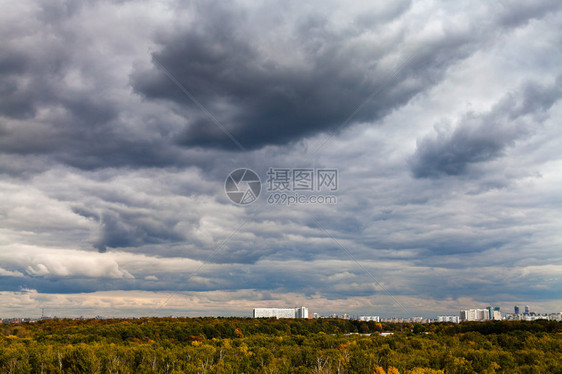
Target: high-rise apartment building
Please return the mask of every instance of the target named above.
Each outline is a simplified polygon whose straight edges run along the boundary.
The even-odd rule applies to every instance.
[[[369,321],[380,322],[380,317],[378,316],[359,316],[358,320],[363,321]]]
[[[472,309],[464,310],[460,311],[460,321],[478,321],[497,320],[502,320],[501,312],[499,307],[494,307],[494,309],[490,306],[485,309]]]
[[[460,320],[463,321],[485,321],[490,319],[489,316],[489,310],[487,309],[471,309],[467,310],[464,310],[460,311]]]
[[[300,307],[295,308],[295,314],[296,312],[295,318],[302,318],[309,319],[308,308],[302,306]]]
[[[440,322],[448,322],[459,323],[459,316],[443,315],[442,316],[438,316],[437,321]]]
[[[253,318],[304,318],[308,318],[308,308],[301,306],[303,307],[287,308],[253,308]]]

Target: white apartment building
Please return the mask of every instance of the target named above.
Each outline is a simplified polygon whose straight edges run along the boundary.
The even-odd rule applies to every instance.
[[[303,307],[287,308],[253,308],[253,318],[304,318],[308,318],[308,308],[301,306]]]
[[[548,317],[549,320],[562,321],[562,313],[551,313]]]
[[[303,306],[295,308],[295,318],[302,318],[307,319],[309,318],[308,309],[308,308],[307,308]]]
[[[460,319],[460,317],[459,316],[451,315],[441,315],[443,316],[438,316],[437,319],[438,322],[448,322],[459,323]]]
[[[498,320],[502,320],[502,314],[499,307],[494,308],[490,307],[485,308],[487,309],[476,309],[460,310],[460,321],[477,321]]]
[[[466,310],[461,310],[460,313],[460,320],[463,321],[485,321],[490,319],[489,316],[489,310],[487,309],[470,309]]]
[[[363,321],[371,321],[380,322],[380,317],[378,316],[359,316],[358,320]]]

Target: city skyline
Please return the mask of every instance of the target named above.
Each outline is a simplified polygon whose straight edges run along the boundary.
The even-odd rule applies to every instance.
[[[238,314],[228,313],[224,314],[192,315],[183,314],[161,315],[161,317],[176,317],[180,318],[189,317],[242,317],[261,318],[266,317],[289,318],[334,318],[355,319],[367,321],[388,322],[393,319],[408,320],[421,318],[425,321],[452,322],[451,317],[456,317],[456,322],[463,321],[463,313],[467,312],[488,314],[492,310],[500,313],[484,317],[471,317],[470,320],[484,320],[522,319],[526,316],[532,317],[525,320],[531,320],[556,315],[559,321],[562,314],[562,309],[540,313],[535,312],[529,305],[525,305],[525,311],[519,313],[518,306],[513,306],[513,312],[509,308],[502,310],[500,306],[472,307],[468,309],[460,310],[455,314],[430,315],[422,311],[415,311],[414,315],[408,316],[397,314],[376,313],[373,309],[367,314],[352,310],[336,311],[319,311],[311,310],[306,306],[296,306],[292,307],[279,305],[254,308],[249,312]],[[14,320],[23,319],[32,320],[58,318],[84,318],[88,319],[97,318],[146,318],[159,317],[155,315],[82,315],[76,316],[64,315],[54,315],[42,308],[40,312],[41,319],[33,313],[24,315],[0,316],[0,320]]]
[[[562,303],[562,146],[562,49],[562,2],[550,0],[464,1],[325,2],[163,1],[124,2],[105,0],[88,2],[24,0],[0,3],[0,317],[46,312],[58,316],[243,315],[259,307],[305,305],[312,311],[403,316],[456,314],[460,310],[500,305],[504,309],[529,305],[536,313],[558,312]]]
[[[429,317],[420,315],[412,317],[393,316],[366,315],[343,313],[344,314],[333,313],[329,314],[309,313],[308,308],[304,307],[298,307],[294,308],[254,308],[251,315],[239,316],[222,316],[218,315],[200,316],[188,316],[178,315],[162,316],[158,317],[154,316],[133,316],[125,317],[103,316],[82,316],[71,318],[79,320],[96,319],[123,319],[156,318],[265,318],[288,319],[335,319],[356,320],[368,322],[387,323],[429,323],[450,322],[454,323],[473,322],[502,321],[534,321],[543,320],[562,321],[562,312],[557,312],[540,314],[530,313],[517,314],[507,313],[503,316],[501,313],[495,314],[493,318],[489,318],[485,315],[486,309],[481,309],[461,310],[458,315],[441,315]],[[28,317],[9,317],[0,318],[0,324],[7,323],[36,322],[43,320],[63,319],[69,317],[49,316],[42,315],[40,318]]]

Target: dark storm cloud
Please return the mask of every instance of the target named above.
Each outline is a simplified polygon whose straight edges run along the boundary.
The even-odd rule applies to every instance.
[[[362,16],[361,22],[345,30],[336,30],[329,20],[319,15],[303,15],[287,32],[272,22],[268,31],[274,37],[264,49],[259,35],[250,27],[255,20],[249,12],[237,11],[213,3],[196,7],[197,23],[192,27],[159,36],[160,50],[152,53],[156,66],[151,70],[138,70],[132,76],[132,84],[137,92],[150,99],[169,100],[178,104],[175,109],[188,119],[189,124],[182,135],[176,138],[177,143],[189,146],[236,148],[235,144],[208,118],[202,114],[159,68],[160,64],[173,75],[188,91],[223,123],[238,141],[248,148],[258,148],[268,144],[284,144],[321,132],[337,130],[354,123],[377,120],[407,103],[412,97],[436,84],[452,64],[471,55],[479,46],[494,38],[501,29],[498,25],[484,24],[461,30],[450,24],[449,33],[430,35],[417,46],[408,45],[414,37],[413,30],[404,29],[401,35],[368,43],[370,36],[379,32],[381,26],[402,14],[394,12],[386,19],[368,24]],[[390,55],[399,56],[393,64],[384,63]],[[288,58],[284,48],[290,48],[293,58]],[[511,22],[506,28],[517,26],[521,22]],[[368,41],[357,45],[361,37]],[[399,12],[405,12],[409,9],[403,6]],[[273,33],[279,28],[279,35]]]
[[[155,113],[142,114],[142,108],[132,109],[126,86],[119,87],[119,75],[113,70],[110,61],[115,58],[108,41],[74,28],[83,21],[83,5],[59,2],[39,7],[34,7],[27,13],[22,26],[17,26],[0,36],[3,47],[0,53],[0,152],[13,155],[40,156],[52,163],[61,163],[85,169],[127,166],[135,167],[176,165],[182,157],[164,138],[168,119],[155,119]],[[107,27],[102,20],[86,19],[102,28]],[[126,72],[122,78],[126,82]]]
[[[154,31],[154,42],[160,46],[152,55],[222,122],[240,143],[249,149],[271,144],[286,144],[322,132],[339,130],[353,123],[375,121],[409,102],[413,97],[440,82],[449,67],[471,55],[482,45],[531,18],[541,17],[557,5],[542,1],[525,19],[519,8],[502,8],[493,21],[464,28],[445,22],[444,32],[428,32],[418,39],[419,30],[431,22],[431,18],[401,22],[396,32],[384,33],[385,26],[410,15],[411,2],[402,1],[374,12],[356,14],[349,26],[337,26],[330,17],[309,9],[300,14],[290,14],[296,10],[279,9],[275,12],[239,5],[214,2],[194,3],[184,8],[180,6],[171,27]],[[98,3],[91,6],[61,2],[36,8],[26,16],[25,25],[6,32],[2,37],[3,46],[0,57],[0,150],[6,154],[35,155],[80,168],[163,166],[208,163],[193,155],[187,155],[182,147],[219,147],[231,149],[237,146],[154,65],[150,70],[135,62],[148,56],[121,56],[118,46],[135,43],[125,39],[113,46],[75,28],[85,20],[94,22],[95,29],[104,30],[109,26],[102,21],[84,18]],[[146,99],[144,110],[125,86],[130,73],[129,84]],[[130,65],[110,64],[117,56]],[[514,20],[503,24],[499,18],[511,16]]]
[[[130,289],[132,283],[113,279],[103,280],[88,278],[79,278],[49,277],[51,278],[26,276],[20,279],[8,277],[1,279],[4,291],[17,291],[23,288],[35,289],[39,292],[44,293],[49,293],[53,292],[60,293],[71,293],[94,292],[103,289]]]
[[[19,71],[20,67],[5,70],[4,79],[0,79],[0,112],[6,117],[0,120],[0,148],[3,153],[23,155],[41,155],[54,161],[85,169],[118,166],[156,166],[173,165],[178,156],[159,135],[146,135],[145,139],[133,139],[121,122],[118,103],[93,89],[85,91],[68,88],[63,82],[64,74],[55,72],[47,73],[41,70]],[[38,114],[39,110],[49,111],[48,118],[43,118]],[[46,56],[43,62],[48,64],[50,56]],[[27,59],[32,60],[39,57],[31,55]]]
[[[418,141],[417,149],[411,161],[411,168],[413,175],[417,178],[437,178],[443,176],[461,175],[467,173],[471,165],[493,160],[503,155],[505,150],[514,145],[515,141],[530,135],[548,116],[548,110],[560,97],[562,93],[562,79],[558,78],[553,85],[546,86],[530,83],[526,84],[519,92],[508,95],[487,113],[481,114],[468,113],[453,130],[438,131],[437,136],[429,135]]]
[[[173,231],[173,226],[159,220],[146,219],[145,215],[119,214],[115,212],[106,211],[103,214],[100,221],[102,233],[93,244],[101,252],[105,252],[108,247],[118,248],[119,247],[134,247],[149,244],[183,241],[184,237]]]
[[[52,191],[53,195],[60,200],[72,201],[72,212],[80,217],[84,217],[98,226],[97,232],[91,244],[102,253],[109,248],[136,248],[153,245],[147,251],[153,252],[155,246],[165,244],[182,243],[189,239],[190,231],[198,229],[199,223],[198,210],[192,205],[191,194],[204,195],[208,187],[205,182],[200,180],[198,173],[190,170],[173,173],[172,169],[163,174],[159,169],[136,171],[134,175],[124,176],[121,171],[112,169],[89,175],[87,180],[63,174],[62,178],[69,177],[75,181],[72,189]],[[166,255],[178,255],[169,249]],[[135,189],[143,189],[144,193],[138,193]],[[95,178],[96,182],[91,181]]]

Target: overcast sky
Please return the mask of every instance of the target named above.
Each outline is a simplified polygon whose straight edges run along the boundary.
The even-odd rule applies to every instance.
[[[0,317],[51,315],[63,316],[220,315],[250,316],[253,307],[306,305],[313,312],[399,316],[455,314],[463,308],[497,305],[507,312],[528,303],[535,312],[562,312],[562,3],[558,0],[452,1],[279,1],[24,1],[0,3]],[[336,204],[268,204],[267,169],[338,169]],[[261,196],[252,204],[235,205],[225,193],[225,179],[237,168],[252,168],[263,181]]]

